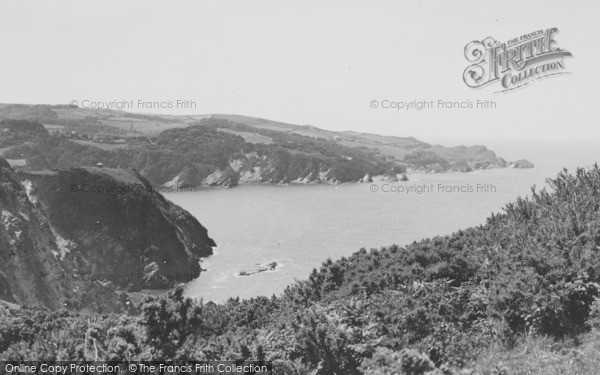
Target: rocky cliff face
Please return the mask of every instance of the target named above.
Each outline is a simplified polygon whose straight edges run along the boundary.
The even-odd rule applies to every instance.
[[[77,271],[65,256],[69,252],[72,243],[58,234],[54,225],[50,222],[48,213],[34,194],[30,182],[22,183],[4,159],[0,158],[0,299],[23,305],[40,305],[52,309],[64,308],[77,310],[108,311],[119,312],[132,308],[125,295],[118,295],[112,284],[73,277]]]
[[[53,309],[65,308],[101,311],[119,311],[127,308],[127,297],[117,291],[118,287],[165,288],[196,278],[200,274],[199,258],[212,254],[213,240],[208,237],[206,229],[186,211],[164,199],[143,177],[133,171],[92,168],[80,168],[58,171],[16,174],[4,159],[0,158],[0,299],[20,304],[41,305]]]
[[[507,161],[503,158],[498,156],[492,151],[483,146],[464,146],[446,147],[437,145],[417,150],[405,156],[405,161],[408,163],[407,168],[415,172],[426,173],[467,172],[486,169],[505,168],[509,167],[513,164]]]
[[[208,173],[204,170],[191,167],[186,168],[170,181],[164,185],[170,188],[178,188],[186,186],[215,186],[234,187],[240,184],[249,183],[258,183],[285,184],[292,183],[315,184],[333,184],[356,181],[361,182],[369,182],[370,174],[362,171],[355,173],[348,173],[348,169],[340,168],[323,163],[309,163],[295,162],[284,164],[278,162],[271,157],[265,156],[260,156],[255,153],[248,153],[232,159],[227,167]],[[412,172],[423,173],[438,173],[459,172],[464,173],[478,170],[502,168],[533,168],[533,164],[525,160],[510,162],[490,152],[494,156],[488,160],[474,159],[470,160],[458,159],[445,159],[438,162],[426,162],[407,165],[407,169]],[[392,171],[383,174],[389,176],[397,174]]]
[[[143,177],[133,170],[87,167],[40,173],[21,173],[20,178],[33,186],[35,193],[47,209],[55,229],[71,246],[66,257],[75,264],[82,278],[88,277],[108,280],[119,287],[148,288],[166,288],[189,281],[200,274],[199,258],[211,255],[215,243],[208,235],[206,229],[188,212],[168,201]]]
[[[56,236],[50,223],[44,212],[37,207],[35,201],[27,193],[27,187],[20,183],[15,174],[6,161],[0,157],[0,299],[23,304],[40,304],[54,309],[64,307],[69,304],[71,298],[77,298],[81,293],[60,262],[61,251],[60,238]]]
[[[248,153],[231,159],[228,166],[208,174],[203,169],[187,168],[180,173],[165,185],[173,188],[185,186],[218,186],[233,187],[239,184],[256,182],[277,184],[298,183],[312,184],[325,183],[332,184],[360,180],[364,173],[359,170],[350,176],[347,170],[333,166],[324,162],[319,162],[298,157],[297,160],[292,157],[284,162],[280,159],[270,156]]]

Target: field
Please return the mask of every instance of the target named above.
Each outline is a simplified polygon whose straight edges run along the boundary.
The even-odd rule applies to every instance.
[[[129,144],[125,143],[118,144],[106,143],[100,143],[91,141],[81,140],[73,140],[73,142],[84,145],[92,146],[97,147],[104,150],[113,150],[121,148],[127,148]]]
[[[273,143],[273,139],[269,137],[254,133],[237,131],[232,130],[228,129],[219,128],[218,131],[227,133],[241,136],[246,142],[258,144],[269,144]]]

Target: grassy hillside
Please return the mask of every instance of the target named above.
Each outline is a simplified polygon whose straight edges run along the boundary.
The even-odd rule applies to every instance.
[[[250,144],[271,144],[273,135],[278,139],[287,138],[291,142],[302,137],[311,139],[316,142],[329,144],[328,148],[339,147],[364,150],[372,154],[378,154],[388,163],[427,172],[459,171],[466,172],[478,169],[505,167],[510,164],[483,146],[469,146],[448,147],[427,144],[412,137],[397,137],[347,131],[336,132],[322,129],[309,125],[297,125],[264,119],[238,115],[215,114],[211,115],[179,116],[138,114],[124,111],[103,109],[99,110],[76,108],[65,106],[0,104],[0,119],[12,119],[27,120],[42,123],[47,127],[68,134],[76,131],[78,137],[90,138],[99,147],[104,147],[98,136],[114,135],[125,139],[137,137],[147,139],[154,138],[166,131],[184,128],[194,124],[213,123],[231,124],[216,128],[221,132],[238,135]]]
[[[29,170],[37,170],[95,165],[100,162],[109,167],[131,167],[136,169],[156,185],[161,185],[179,176],[185,176],[185,185],[201,185],[211,174],[218,173],[220,180],[214,184],[234,186],[244,173],[255,175],[255,181],[278,183],[306,179],[313,181],[322,179],[331,182],[342,182],[357,181],[368,173],[374,175],[389,172],[402,173],[406,170],[402,165],[389,161],[375,150],[342,146],[323,139],[265,130],[261,135],[255,133],[251,128],[224,120],[210,118],[201,120],[188,127],[165,130],[155,137],[130,137],[127,143],[108,146],[102,142],[97,148],[86,134],[49,134],[33,137],[5,152],[4,156],[10,159],[26,159]],[[248,137],[266,140],[263,142],[249,142]],[[230,175],[229,180],[222,175]]]
[[[549,182],[550,190],[532,191],[531,196],[507,204],[503,213],[492,215],[484,225],[400,247],[396,246],[360,251],[347,258],[328,260],[305,280],[292,285],[279,297],[229,301],[221,306],[186,300],[177,289],[164,298],[149,298],[143,303],[141,316],[110,316],[91,319],[68,313],[51,313],[41,310],[5,308],[0,315],[0,358],[91,358],[90,346],[96,347],[100,359],[249,359],[273,361],[280,373],[291,374],[458,374],[462,367],[483,374],[596,374],[600,361],[598,352],[600,320],[600,169],[596,167],[570,174],[565,171]]]

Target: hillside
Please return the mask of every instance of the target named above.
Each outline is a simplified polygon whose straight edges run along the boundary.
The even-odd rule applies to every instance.
[[[215,243],[208,237],[206,229],[186,211],[166,200],[152,188],[148,181],[134,171],[99,168],[79,168],[31,173],[15,173],[4,159],[0,158],[0,259],[0,299],[21,304],[39,305],[54,309],[62,308],[113,311],[119,309],[117,290],[136,290],[142,288],[168,288],[191,280],[200,274],[199,259],[211,255]]]
[[[39,170],[83,165],[92,166],[99,162],[111,167],[129,167],[137,169],[154,184],[174,187],[189,186],[235,186],[239,183],[257,182],[274,183],[332,183],[355,182],[370,176],[413,172],[468,172],[481,169],[510,167],[530,168],[534,165],[524,160],[515,163],[508,162],[484,146],[466,146],[448,147],[428,144],[411,137],[404,138],[352,132],[332,132],[308,125],[302,126],[236,115],[167,116],[135,114],[111,110],[87,110],[62,106],[39,106],[5,105],[0,107],[0,124],[17,119],[43,123],[49,134],[32,134],[27,138],[12,141],[0,150],[14,165],[29,170]]]
[[[310,125],[299,126],[268,120],[236,115],[216,115],[211,118],[223,119],[245,127],[245,134],[279,132],[287,134],[295,134],[315,138],[321,138],[339,145],[355,148],[363,148],[377,151],[381,155],[410,169],[425,172],[438,172],[455,171],[466,172],[474,170],[490,168],[501,168],[513,165],[501,158],[497,157],[495,153],[483,146],[465,146],[447,147],[439,145],[431,145],[411,137],[398,137],[348,131],[340,132],[327,131]],[[434,156],[435,160],[430,160],[430,155]]]
[[[579,170],[572,174],[564,172],[549,182],[550,190],[532,191],[531,196],[507,204],[502,213],[492,215],[483,226],[459,231],[451,235],[424,240],[405,247],[393,246],[368,251],[364,248],[347,258],[328,260],[305,280],[290,286],[281,297],[230,300],[223,305],[205,304],[184,299],[179,289],[171,292],[168,297],[148,299],[142,304],[140,317],[117,315],[91,322],[75,314],[52,316],[42,311],[4,310],[0,330],[0,358],[56,358],[56,352],[46,349],[46,341],[61,349],[61,355],[74,359],[90,359],[90,354],[78,349],[85,345],[86,334],[91,332],[101,358],[135,359],[246,360],[271,360],[279,373],[292,374],[501,374],[596,374],[600,360],[595,349],[600,341],[600,272],[600,167],[588,170]],[[28,315],[39,321],[48,320],[55,328],[53,334],[23,325],[23,318]],[[61,335],[80,339],[65,347],[60,340]],[[472,368],[476,372],[458,372],[462,368]]]
[[[7,148],[11,146],[22,144],[33,137],[40,136],[44,136],[48,134],[47,130],[39,123],[20,120],[9,120],[0,122],[0,148]]]
[[[52,227],[43,212],[36,208],[35,201],[30,198],[27,192],[27,187],[20,183],[15,174],[4,159],[0,159],[0,256],[2,260],[0,264],[0,299],[25,304],[34,304],[38,303],[53,308],[61,308],[69,304],[68,293],[74,289],[77,294],[77,285],[70,279],[57,258],[60,258],[60,238],[55,235]]]

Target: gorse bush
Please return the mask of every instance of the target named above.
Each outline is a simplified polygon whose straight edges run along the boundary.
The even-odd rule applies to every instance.
[[[525,337],[546,337],[551,340],[567,340],[600,325],[600,171],[597,166],[587,170],[579,169],[573,175],[564,171],[548,182],[550,187],[508,204],[502,213],[492,215],[483,226],[459,231],[451,235],[424,240],[405,247],[394,246],[369,250],[364,249],[336,261],[327,260],[306,279],[288,287],[280,298],[232,299],[221,305],[188,300],[179,289],[162,298],[147,298],[140,308],[141,316],[99,316],[92,319],[77,314],[30,308],[0,310],[0,358],[147,359],[182,359],[271,360],[279,370],[291,374],[444,374],[459,373],[450,368],[468,367],[492,345],[509,348]],[[506,368],[498,368],[486,373],[506,373]]]

